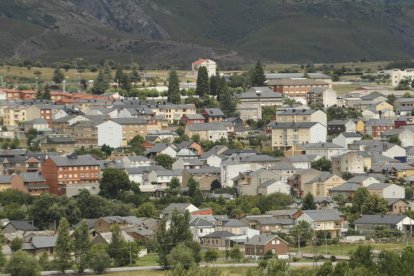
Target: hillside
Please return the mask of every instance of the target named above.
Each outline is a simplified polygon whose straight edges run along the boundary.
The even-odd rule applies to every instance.
[[[140,63],[153,66],[167,64],[186,67],[191,60],[200,57],[210,57],[228,65],[245,63],[258,59],[285,62],[332,62],[364,59],[373,60],[410,59],[414,54],[414,2],[406,0],[260,0],[124,0],[120,1],[108,0],[1,0],[0,5],[0,59],[20,56],[38,58],[51,62],[68,57],[86,57],[92,61],[109,58],[125,61],[137,58]]]

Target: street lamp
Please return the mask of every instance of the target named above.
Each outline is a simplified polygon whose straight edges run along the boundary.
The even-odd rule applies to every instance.
[[[257,90],[256,92],[256,96],[257,96],[259,102],[258,111],[258,117],[257,115],[258,120],[261,119],[262,119],[262,115],[261,100],[262,91],[261,90]]]

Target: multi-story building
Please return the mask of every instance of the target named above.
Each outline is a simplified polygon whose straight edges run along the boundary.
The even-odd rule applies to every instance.
[[[297,145],[311,143],[315,143],[326,142],[327,131],[325,126],[319,123],[315,122],[291,122],[277,123],[277,122],[272,125],[272,138],[271,140],[273,149],[281,149],[288,150]]]
[[[272,87],[274,92],[278,92],[283,95],[301,102],[301,103],[306,104],[307,102],[307,93],[311,91],[312,89],[317,88],[323,88],[327,89],[331,87],[327,82],[310,79],[277,79],[273,80],[268,80],[267,85]]]
[[[228,139],[228,132],[235,128],[233,126],[230,122],[218,122],[216,123],[211,123],[195,124],[186,126],[185,132],[190,138],[194,135],[199,135],[200,139],[203,140],[215,142],[221,139]]]
[[[276,113],[276,122],[317,122],[323,125],[323,126],[327,126],[327,117],[326,113],[320,110],[307,109],[303,108],[302,109],[298,108],[286,108],[284,109],[278,110]]]
[[[365,124],[365,128],[366,134],[370,135],[373,139],[380,139],[382,133],[395,128],[394,123],[394,121],[389,119],[370,119],[372,120],[368,120]]]
[[[194,76],[198,76],[198,72],[201,67],[205,67],[207,70],[208,75],[209,77],[213,76],[217,74],[217,66],[216,62],[210,59],[198,59],[192,63],[192,68],[193,74]]]
[[[67,191],[71,185],[76,185],[80,189],[84,188],[85,189],[97,190],[99,186],[100,174],[100,162],[90,155],[81,155],[72,154],[65,156],[51,156],[42,163],[42,173],[46,180],[46,183],[49,187],[51,193],[58,195],[66,195]]]
[[[393,69],[391,72],[391,80],[392,86],[396,87],[400,84],[401,80],[408,79],[414,79],[414,69],[408,68],[404,70],[397,69]]]
[[[298,211],[297,224],[301,221],[305,221],[310,224],[312,229],[317,232],[322,231],[329,233],[330,238],[334,238],[342,236],[342,232],[345,228],[344,219],[341,213],[335,209],[329,210],[328,208],[323,210],[308,210]]]
[[[332,173],[335,174],[340,175],[343,173],[359,174],[364,173],[364,157],[360,155],[357,151],[350,151],[348,152],[331,158],[332,168]]]
[[[303,195],[305,195],[309,193],[313,195],[315,197],[327,197],[329,194],[329,190],[346,182],[346,181],[339,177],[339,176],[331,174],[330,172],[321,172],[318,176],[303,184]]]
[[[240,94],[237,94],[236,97],[238,99],[237,110],[240,114],[240,118],[244,121],[251,119],[255,120],[262,119],[262,111],[264,107],[270,106],[270,107],[283,105],[283,98],[281,94],[273,92],[270,88],[266,87],[252,87],[245,92]]]
[[[28,106],[24,105],[13,104],[9,104],[8,106],[3,109],[3,125],[9,127],[14,127],[18,126],[18,124],[26,121],[27,119],[27,110]]]
[[[196,109],[194,105],[192,104],[161,104],[150,108],[155,112],[156,115],[160,115],[166,119],[167,119],[169,123],[179,122],[179,120],[184,116],[182,115],[191,114],[196,114]]]
[[[307,94],[307,104],[310,105],[316,105],[322,107],[327,108],[331,106],[337,105],[338,101],[337,100],[337,94],[335,90],[318,87],[319,88],[314,88],[310,90]]]
[[[49,192],[49,186],[45,184],[47,183],[45,179],[42,175],[37,172],[33,173],[34,172],[28,172],[26,173],[16,174],[12,176],[11,183],[11,188],[14,189],[18,190],[22,192],[27,193],[33,196],[37,196],[43,193]]]

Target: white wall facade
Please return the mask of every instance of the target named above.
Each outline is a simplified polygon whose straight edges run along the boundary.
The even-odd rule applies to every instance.
[[[123,133],[122,126],[112,121],[107,121],[97,126],[98,142],[98,146],[101,146],[105,144],[109,146],[114,148],[118,148],[122,146],[123,137]]]

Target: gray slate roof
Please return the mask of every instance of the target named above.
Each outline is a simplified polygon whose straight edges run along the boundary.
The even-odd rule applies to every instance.
[[[54,161],[57,166],[65,167],[66,166],[98,166],[100,165],[99,161],[90,155],[79,155],[75,158],[71,158],[68,156],[52,156],[48,157],[50,158]]]
[[[323,210],[303,210],[303,213],[307,215],[314,221],[330,221],[335,220],[333,221],[340,220],[341,220],[341,216],[340,218],[341,213],[339,211],[332,209],[334,210],[329,209],[325,209]]]
[[[234,234],[227,231],[215,231],[215,232],[205,235],[204,238],[225,238],[235,236]]]
[[[247,241],[246,241],[245,245],[265,245],[271,241],[276,238],[278,238],[278,236],[274,235],[255,235]],[[288,243],[287,242],[279,238],[281,240],[286,243]]]
[[[38,228],[34,226],[30,223],[26,221],[21,221],[11,220],[13,221],[9,221],[9,222],[6,226],[10,224],[11,225],[17,230],[26,231],[36,231],[40,230]]]
[[[369,224],[388,225],[394,225],[401,221],[402,220],[408,216],[402,215],[362,215],[361,217],[357,219],[354,223],[355,225],[360,224]]]

